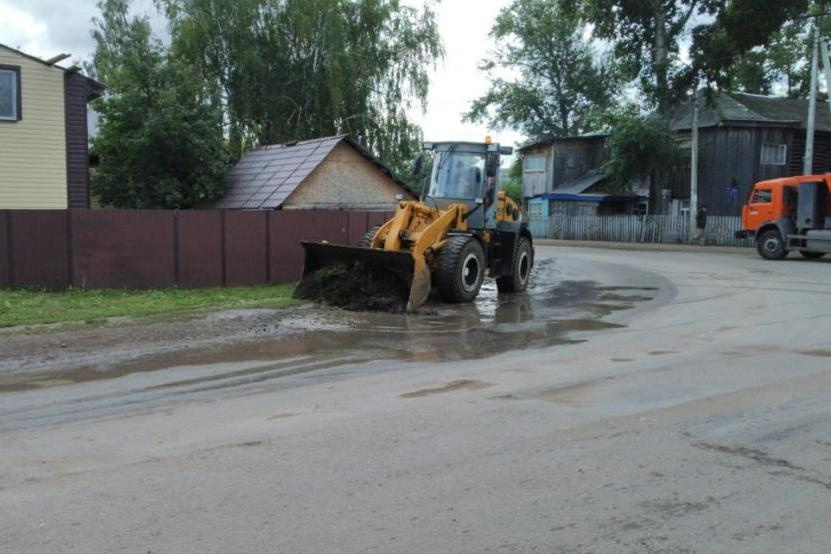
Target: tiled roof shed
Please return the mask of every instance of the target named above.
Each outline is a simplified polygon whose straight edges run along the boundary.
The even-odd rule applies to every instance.
[[[222,209],[336,208],[349,209],[390,209],[394,206],[396,193],[412,199],[415,195],[406,185],[395,177],[392,171],[348,135],[330,137],[268,146],[247,153],[229,173],[225,195],[211,206]]]

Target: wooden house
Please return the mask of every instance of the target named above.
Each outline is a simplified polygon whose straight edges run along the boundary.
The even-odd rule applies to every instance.
[[[699,152],[698,179],[699,201],[704,204],[712,215],[739,215],[741,207],[754,183],[765,179],[802,174],[808,107],[808,100],[761,96],[744,93],[721,93],[709,102],[702,98],[699,116]],[[552,199],[562,194],[579,195],[570,200],[575,207],[562,213],[616,213],[620,211],[609,205],[604,209],[600,201],[594,210],[584,203],[579,207],[586,194],[602,195],[607,188],[603,181],[602,163],[610,157],[604,134],[592,134],[576,137],[560,138],[529,145],[520,149],[524,159],[523,174],[524,195],[529,198],[547,194]],[[657,183],[653,190],[657,197],[651,199],[651,208],[659,213],[682,214],[688,209],[690,193],[690,167],[679,167],[666,183]],[[819,102],[817,109],[813,173],[831,172],[831,112],[827,103]],[[688,151],[691,147],[691,105],[681,105],[675,109],[670,119],[670,126],[681,146]],[[643,209],[633,202],[625,210]],[[632,191],[646,197],[648,190]]]
[[[719,94],[711,103],[702,98],[699,119],[699,202],[705,204],[712,215],[738,215],[754,183],[767,179],[802,174],[809,100],[765,96],[733,92]],[[818,101],[816,114],[813,165],[813,174],[831,172],[831,112],[827,103]],[[662,201],[665,212],[683,210],[688,203],[690,194],[690,173],[688,167],[680,169],[663,190]],[[671,128],[689,149],[691,133],[691,106],[683,105],[678,107],[670,121]]]

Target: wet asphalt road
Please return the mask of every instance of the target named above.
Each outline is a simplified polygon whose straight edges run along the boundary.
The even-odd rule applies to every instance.
[[[539,247],[540,268],[531,294],[507,299],[488,289],[476,306],[459,309],[435,305],[417,316],[358,315],[307,308],[283,317],[278,331],[260,339],[138,357],[70,359],[0,368],[0,552],[831,552],[831,263],[795,260],[771,264],[747,254],[656,252]]]

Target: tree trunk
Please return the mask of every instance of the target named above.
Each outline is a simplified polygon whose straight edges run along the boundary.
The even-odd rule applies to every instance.
[[[661,0],[653,0],[654,18],[654,40],[652,69],[655,76],[656,96],[658,103],[658,110],[661,115],[666,116],[669,108],[668,73],[668,67],[669,49],[667,37],[667,27],[666,16]]]

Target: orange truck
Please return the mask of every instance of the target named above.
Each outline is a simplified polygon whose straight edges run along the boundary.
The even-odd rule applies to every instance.
[[[791,250],[797,250],[805,258],[818,259],[831,251],[831,175],[813,175],[781,178],[759,182],[753,187],[748,202],[742,209],[742,230],[736,233],[737,238],[754,238],[760,256],[769,260],[780,260],[785,258]]]

